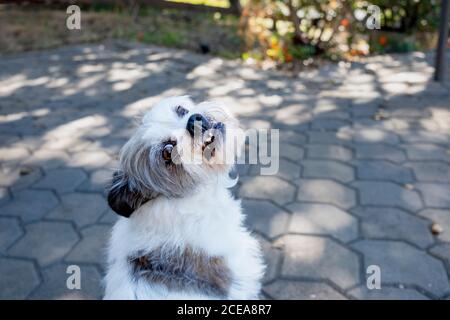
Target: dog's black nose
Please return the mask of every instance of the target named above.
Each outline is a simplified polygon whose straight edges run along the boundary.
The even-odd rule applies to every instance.
[[[211,128],[211,124],[210,123],[205,117],[200,114],[194,114],[189,117],[186,128],[192,137],[194,136],[194,131],[196,126],[200,129],[202,133]]]

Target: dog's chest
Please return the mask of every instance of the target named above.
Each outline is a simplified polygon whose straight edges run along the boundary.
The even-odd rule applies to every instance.
[[[223,257],[217,256],[210,256],[201,250],[194,250],[192,247],[188,246],[183,248],[174,248],[160,247],[148,252],[139,252],[129,257],[132,273],[136,280],[146,281],[150,284],[162,285],[173,291],[192,291],[221,298],[226,298],[228,294],[232,281],[232,274]]]

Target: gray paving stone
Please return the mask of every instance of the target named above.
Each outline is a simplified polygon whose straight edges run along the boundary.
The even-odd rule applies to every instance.
[[[270,176],[257,176],[259,177],[245,178],[241,178],[242,186],[239,190],[240,197],[244,198],[267,199],[271,199],[276,203],[282,205],[290,202],[294,200],[295,192],[295,188],[288,183],[276,177]]]
[[[71,272],[67,273],[67,268],[71,265],[59,264],[54,266],[47,268],[42,271],[43,277],[43,281],[39,287],[31,294],[29,298],[38,300],[42,299],[47,300],[51,299],[62,300],[84,300],[101,299],[103,293],[101,283],[102,277],[98,270],[95,267],[82,265],[80,266],[80,289],[67,289],[67,278],[72,274]]]
[[[50,191],[42,190],[29,190],[27,189],[13,193],[13,200],[1,207],[1,215],[8,215],[20,217],[22,221],[27,222],[35,221],[41,219],[45,214],[58,205],[58,200],[54,194]]]
[[[450,196],[449,198],[450,190],[450,185],[446,184],[422,183],[418,183],[415,185],[420,192],[421,192],[426,206],[438,208],[450,208]]]
[[[110,236],[111,228],[107,226],[96,225],[96,226],[87,227],[81,231],[82,236],[82,240],[76,244],[76,245],[70,252],[65,259],[66,261],[70,262],[91,263],[95,264],[104,265],[106,261],[106,257],[105,255],[107,242]]]
[[[282,257],[282,251],[278,248],[275,247],[269,242],[257,234],[257,238],[261,246],[264,258],[264,262],[266,266],[264,276],[262,282],[266,283],[275,279],[278,275],[279,264],[280,264]]]
[[[99,221],[101,223],[112,225],[116,222],[117,222],[119,215],[117,214],[109,208],[107,210],[102,216]]]
[[[348,182],[354,180],[354,173],[352,167],[343,164],[335,161],[317,160],[305,160],[301,162],[303,167],[303,178],[332,178],[338,180],[342,182]]]
[[[0,187],[0,206],[5,203],[7,203],[10,199],[11,198],[10,194],[6,188],[4,188]]]
[[[74,167],[81,167],[87,170],[91,170],[103,168],[107,164],[111,161],[112,157],[103,151],[82,151],[76,153],[72,155],[68,164],[69,166]]]
[[[370,290],[364,285],[353,289],[348,292],[349,295],[356,299],[365,300],[430,300],[426,296],[413,289],[404,289],[389,287],[385,287],[381,286],[381,289],[374,289]]]
[[[85,193],[71,193],[61,196],[61,204],[49,213],[45,218],[54,219],[59,219],[72,221],[79,227],[85,226],[94,223],[105,213],[108,208],[106,201],[101,195]]]
[[[51,189],[55,191],[60,194],[71,192],[85,180],[87,179],[87,175],[83,170],[74,168],[61,168],[57,169],[54,169],[47,172],[44,178],[43,177],[40,181],[33,185],[33,188],[46,189]]]
[[[430,252],[436,256],[441,259],[446,263],[447,269],[449,272],[450,270],[450,244],[446,243],[441,243],[434,246],[430,249]]]
[[[442,162],[437,162],[427,161],[425,162],[413,162],[405,164],[408,167],[412,168],[416,177],[418,181],[429,182],[445,182],[450,183],[450,164]]]
[[[388,160],[394,162],[403,162],[406,158],[405,154],[402,150],[395,146],[383,145],[374,144],[370,145],[366,144],[359,145],[355,145],[356,153],[356,159],[383,160]]]
[[[336,145],[337,144],[346,144],[351,142],[351,137],[350,135],[343,132],[323,131],[310,131],[306,134],[308,134],[308,139],[309,143],[313,146],[315,146],[315,144]]]
[[[295,203],[286,207],[293,213],[288,230],[291,233],[313,234],[320,235],[329,235],[342,241],[350,241],[358,237],[358,226],[357,219],[346,212],[333,206],[324,204],[303,204]]]
[[[27,149],[18,147],[0,147],[0,162],[8,164],[9,163],[15,163],[19,162],[23,160],[29,156],[29,153]]]
[[[448,210],[432,209],[426,209],[422,211],[418,214],[428,219],[434,223],[438,224],[443,228],[443,232],[436,236],[443,241],[450,242],[450,209]]]
[[[390,283],[408,285],[416,285],[439,296],[450,290],[450,287],[445,269],[443,263],[435,258],[405,243],[390,241],[382,241],[362,240],[357,242],[352,247],[364,254],[364,260],[366,269],[370,265],[376,265],[380,267],[381,271],[382,283]]]
[[[314,159],[329,159],[345,161],[351,160],[353,156],[351,150],[345,147],[336,145],[307,145],[307,158]]]
[[[358,258],[355,253],[340,245],[330,239],[316,236],[288,235],[280,239],[284,249],[284,259],[282,267],[282,275],[288,277],[303,277],[316,280],[328,279],[343,289],[353,286],[359,283],[360,269]]]
[[[95,192],[104,193],[106,189],[112,178],[114,170],[104,169],[100,169],[94,171],[90,173],[88,180],[81,184],[77,189],[82,191],[89,192]]]
[[[386,161],[363,161],[361,160],[356,162],[357,176],[359,179],[366,180],[380,180],[393,181],[399,183],[410,183],[414,181],[414,177],[412,173],[411,169]]]
[[[443,147],[431,144],[417,144],[419,143],[411,145],[402,145],[401,147],[406,150],[408,158],[411,160],[433,160],[440,161],[438,160],[446,161],[450,162],[450,154],[447,153],[445,148]]]
[[[71,225],[67,223],[59,222],[40,222],[36,223],[25,225],[25,236],[22,238],[7,251],[9,255],[22,257],[33,258],[37,260],[41,266],[47,266],[62,259],[78,241],[78,237]]]
[[[363,128],[356,131],[353,135],[354,141],[358,143],[375,143],[392,144],[396,144],[400,142],[399,137],[395,134],[386,130],[375,128]]]
[[[7,258],[0,258],[0,273],[8,276],[0,276],[0,299],[25,299],[39,283],[39,278],[32,262],[22,260]]]
[[[9,188],[13,191],[21,190],[29,186],[39,180],[42,176],[42,172],[37,168],[24,166],[25,167],[4,167],[0,169],[0,185],[5,186]]]
[[[427,247],[433,243],[433,238],[429,230],[429,222],[425,220],[407,213],[399,209],[384,207],[369,207],[361,208],[362,207],[351,210],[361,218],[361,229],[363,237],[377,239],[404,240],[423,248]]]
[[[14,218],[0,217],[0,252],[3,252],[18,239],[22,236],[23,232],[17,219]]]
[[[295,145],[292,144],[280,143],[279,149],[279,153],[280,157],[283,157],[292,161],[298,161],[304,158],[304,149]]]
[[[262,289],[274,299],[289,300],[346,300],[346,297],[325,283],[297,281],[282,280],[278,280],[266,286]]]
[[[316,119],[311,122],[311,128],[314,130],[339,130],[339,129],[344,127],[348,127],[350,123],[347,121],[340,119]]]
[[[351,184],[359,189],[360,199],[360,203],[364,205],[391,206],[403,208],[407,210],[416,211],[422,207],[422,203],[416,190],[409,190],[396,184],[390,182],[368,181],[358,181]]]
[[[30,165],[40,167],[44,169],[51,169],[61,167],[65,165],[69,162],[68,154],[62,151],[50,150],[40,149],[42,150],[38,150],[29,157],[22,163],[25,165]]]
[[[299,165],[294,163],[294,162],[286,160],[287,159],[280,158],[279,161],[278,167],[278,171],[275,175],[286,180],[294,180],[300,178],[301,173],[302,169]],[[266,167],[266,168],[270,167],[271,164],[267,166],[253,165],[248,166],[250,167],[249,175],[254,176],[260,175],[262,174],[261,167]]]
[[[289,216],[287,212],[265,200],[252,200],[244,199],[242,202],[243,210],[246,215],[246,224],[253,230],[260,232],[270,238],[273,238],[284,233],[286,230]]]
[[[356,203],[355,191],[345,186],[334,181],[321,179],[303,179],[295,181],[299,187],[297,197],[298,201],[303,202],[311,202],[331,204],[341,208],[346,209],[353,207]]]

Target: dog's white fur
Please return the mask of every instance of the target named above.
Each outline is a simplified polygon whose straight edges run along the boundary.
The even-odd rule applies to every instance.
[[[106,284],[105,299],[215,299],[219,297],[209,295],[203,292],[188,289],[181,291],[170,290],[162,284],[149,283],[146,279],[137,279],[133,278],[129,261],[130,254],[141,251],[148,252],[164,245],[179,247],[189,246],[201,250],[210,256],[219,256],[223,258],[231,272],[232,281],[226,299],[258,299],[264,269],[259,244],[250,234],[243,225],[244,217],[239,200],[234,199],[227,188],[229,167],[206,168],[201,165],[190,165],[188,170],[201,171],[201,178],[193,192],[183,197],[175,197],[159,196],[145,203],[128,218],[121,217],[113,229],[108,251],[108,268],[105,280]],[[206,112],[210,109],[217,110],[218,106],[209,104],[194,105],[192,101],[186,97],[176,97],[164,100],[150,111],[144,118],[143,123],[137,134],[153,143],[168,137],[179,139],[186,138],[184,131],[187,117],[179,118],[170,114],[175,106],[182,105],[191,114],[195,112]],[[216,116],[227,125],[232,126],[234,119],[228,114],[221,117],[220,113]]]

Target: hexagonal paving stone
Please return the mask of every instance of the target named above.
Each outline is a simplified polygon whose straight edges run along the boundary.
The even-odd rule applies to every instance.
[[[303,160],[301,163],[303,167],[303,178],[332,178],[344,182],[348,182],[354,180],[354,173],[352,167],[339,163],[335,161],[317,160]]]
[[[292,161],[297,161],[301,160],[304,156],[304,151],[302,148],[292,144],[282,143],[280,143],[279,149],[279,153],[280,157],[283,157]]]
[[[112,178],[113,173],[114,171],[113,170],[105,169],[102,169],[94,171],[89,175],[89,179],[79,186],[77,189],[82,191],[93,192],[99,192],[103,193],[106,189]]]
[[[63,258],[70,250],[73,246],[78,241],[78,237],[71,225],[67,223],[59,222],[39,222],[37,223],[29,224],[25,226],[25,236],[9,249],[8,253],[14,256],[26,257],[35,259],[43,266],[49,265]]]
[[[0,186],[0,206],[5,203],[9,201],[11,197],[7,189],[5,188],[1,188]]]
[[[23,163],[29,165],[40,167],[44,169],[51,169],[59,167],[66,165],[69,161],[69,158],[66,152],[60,151],[49,150],[41,149],[32,154],[32,156],[27,158]]]
[[[301,167],[297,164],[291,161],[281,158],[279,160],[278,171],[275,175],[287,180],[292,180],[300,178],[301,172]],[[265,167],[269,169],[266,170],[273,170],[268,168],[271,165],[267,166],[255,165],[250,165],[249,175],[254,176],[261,175],[263,171],[260,170]]]
[[[43,179],[33,185],[33,188],[53,189],[60,194],[63,194],[72,191],[85,180],[87,179],[87,174],[83,170],[74,168],[60,168],[48,171]]]
[[[347,148],[341,146],[335,145],[307,145],[307,158],[314,159],[329,159],[345,161],[351,160],[353,156],[351,150]]]
[[[275,299],[288,300],[344,300],[347,298],[325,283],[282,280],[278,280],[266,286],[262,290]]]
[[[365,180],[379,180],[394,181],[400,183],[409,183],[414,181],[414,178],[411,169],[385,161],[361,161],[356,161],[357,174],[357,178]]]
[[[96,263],[99,264],[105,264],[105,255],[107,242],[111,231],[111,228],[107,226],[96,225],[83,229],[81,232],[83,237],[81,241],[77,243],[77,244],[67,256],[65,260],[69,262]]]
[[[104,223],[110,225],[116,224],[114,223],[117,222],[117,221],[119,217],[120,216],[111,209],[109,207],[107,210],[100,219],[99,221],[100,223]]]
[[[446,266],[449,273],[450,271],[450,244],[446,243],[442,243],[436,245],[430,249],[430,252],[439,258],[443,260],[446,264]]]
[[[14,199],[1,208],[1,213],[5,215],[11,215],[19,217],[25,222],[35,221],[40,219],[49,211],[57,206],[58,201],[54,194],[50,191],[40,190],[29,190],[27,189],[14,193]]]
[[[30,293],[39,283],[39,278],[32,262],[22,260],[6,258],[0,258],[0,274],[5,275],[0,277],[0,299],[25,299]]]
[[[447,276],[443,263],[435,258],[405,243],[390,241],[361,240],[352,245],[354,248],[364,254],[365,268],[371,265],[378,265],[381,269],[382,282],[387,283],[411,285],[416,285],[438,296],[440,296],[450,289],[450,285]]]
[[[358,228],[357,219],[346,212],[333,206],[324,204],[300,204],[296,203],[288,206],[287,208],[293,213],[288,230],[288,232],[321,235],[330,235],[342,241],[349,241],[358,237]]]
[[[406,150],[409,159],[414,160],[437,160],[450,161],[450,155],[447,153],[445,148],[431,144],[415,144],[411,145],[402,145],[402,148]]]
[[[389,287],[385,287],[384,288],[382,284],[381,289],[374,289],[370,290],[365,286],[360,286],[349,291],[348,294],[356,299],[367,300],[428,300],[428,298],[416,290],[412,289],[404,289]]]
[[[430,220],[434,223],[438,224],[443,228],[443,232],[436,236],[443,241],[450,242],[450,210],[430,209],[426,209],[422,211],[418,214]]]
[[[16,163],[21,161],[29,156],[29,154],[28,150],[24,148],[14,147],[1,147],[0,150],[0,162],[5,163]]]
[[[313,236],[291,235],[281,237],[280,242],[283,246],[285,255],[282,267],[282,275],[289,277],[304,277],[316,280],[328,279],[343,289],[353,286],[359,283],[360,273],[359,261],[357,255],[343,246],[328,238]]]
[[[101,286],[102,277],[98,270],[94,267],[84,265],[80,266],[80,289],[68,289],[66,283],[68,278],[72,273],[71,272],[67,273],[69,264],[65,265],[59,264],[43,270],[43,283],[30,295],[29,299],[53,299],[64,300],[99,299],[102,297],[102,284]]]
[[[394,206],[400,207],[409,210],[416,211],[422,207],[422,202],[416,190],[409,190],[390,182],[366,181],[358,181],[351,184],[360,190],[360,201],[362,205]]]
[[[243,199],[242,203],[244,215],[246,213],[246,223],[250,229],[260,232],[270,238],[273,238],[284,233],[286,230],[289,216],[287,212],[277,207],[268,201],[264,200],[251,200]]]
[[[4,217],[0,217],[0,252],[2,252],[15,242],[21,235],[22,237],[23,232],[17,219]]]
[[[276,177],[270,176],[257,176],[259,177],[246,178],[242,178],[240,181],[242,182],[242,186],[239,191],[239,195],[243,198],[245,197],[259,199],[270,199],[277,203],[281,205],[285,204],[294,200],[295,187],[284,181]]]
[[[0,185],[5,186],[10,188],[10,190],[15,191],[21,190],[25,188],[34,183],[42,177],[42,172],[38,168],[25,166],[17,168],[17,167],[12,168],[8,167],[4,167],[0,169]]]
[[[408,163],[405,165],[413,169],[418,181],[431,182],[446,182],[450,183],[450,165],[443,162],[437,162],[428,161],[424,162],[414,162]]]
[[[79,227],[85,226],[96,222],[99,218],[108,208],[106,201],[101,195],[85,193],[69,193],[71,194],[66,194],[61,197],[61,204],[49,213],[46,218],[67,220],[72,221]]]
[[[399,137],[395,134],[386,130],[375,128],[363,128],[357,130],[354,134],[354,141],[358,143],[377,143],[396,144],[400,141]]]
[[[399,209],[392,208],[372,207],[367,207],[363,208],[356,208],[351,211],[361,217],[361,229],[364,237],[368,238],[398,240],[405,240],[417,245],[417,246],[425,248],[433,243],[433,239],[429,230],[429,222],[425,220],[407,213]]]
[[[78,152],[72,155],[68,166],[75,167],[82,167],[87,170],[90,170],[102,168],[111,161],[112,157],[105,152],[101,151],[91,151],[87,150],[87,151]]]
[[[421,183],[420,183],[418,183],[415,185],[421,192],[426,206],[438,208],[450,208],[450,185],[446,184]]]
[[[261,246],[262,251],[263,253],[264,261],[266,268],[262,282],[266,283],[276,278],[278,271],[279,264],[282,258],[282,251],[278,248],[274,247],[272,244],[257,234],[256,237]]]
[[[355,145],[356,153],[356,159],[381,160],[388,160],[394,162],[403,162],[406,158],[405,153],[396,146],[380,145],[376,144],[372,145],[363,144],[359,145]]]
[[[356,203],[355,191],[334,181],[319,179],[302,179],[295,182],[299,186],[297,198],[300,202],[312,202],[333,204],[341,208],[347,209],[353,207]]]

